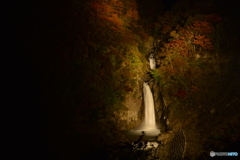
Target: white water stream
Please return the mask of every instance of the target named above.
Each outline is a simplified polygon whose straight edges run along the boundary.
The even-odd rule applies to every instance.
[[[159,128],[158,130],[156,124],[155,115],[154,102],[152,93],[150,88],[148,84],[144,82],[143,86],[144,102],[145,112],[145,116],[143,122],[138,126],[130,130],[131,133],[135,135],[141,135],[142,133],[142,131],[144,131],[146,136],[156,136],[161,133],[160,132]]]
[[[153,56],[153,54],[151,54],[149,58],[150,69],[152,70],[156,68],[156,60]]]
[[[155,115],[154,102],[152,93],[150,88],[148,84],[144,82],[143,87],[144,98],[145,110],[144,127],[144,128],[151,129],[156,129]]]

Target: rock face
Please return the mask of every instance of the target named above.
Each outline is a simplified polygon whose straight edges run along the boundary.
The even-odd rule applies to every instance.
[[[142,86],[144,80],[143,78],[141,82],[140,80],[136,82],[136,86],[133,91],[128,93],[125,98],[124,105],[127,109],[126,110],[122,110],[119,112],[114,112],[114,116],[115,116],[113,121],[115,122],[116,126],[119,130],[128,130],[132,128],[137,126],[143,120],[144,114],[144,108]],[[146,74],[143,77],[148,80],[150,88],[153,94],[155,111],[156,119],[156,124],[160,129],[161,131],[166,132],[168,128],[169,128],[167,123],[168,121],[168,112],[166,106],[165,101],[161,92],[158,84]]]
[[[116,127],[120,130],[129,130],[134,127],[138,125],[142,120],[142,114],[143,116],[142,110],[143,106],[142,89],[142,85],[141,81],[137,81],[136,84],[137,87],[134,87],[134,90],[126,95],[123,105],[126,107],[126,110],[122,110],[118,112],[115,111],[114,114],[115,118],[114,121],[116,125]]]

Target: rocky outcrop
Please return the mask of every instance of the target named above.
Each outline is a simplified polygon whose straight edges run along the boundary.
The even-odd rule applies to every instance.
[[[116,126],[119,130],[129,130],[134,127],[138,125],[141,122],[143,113],[142,114],[143,108],[142,87],[142,85],[141,81],[137,80],[136,81],[136,87],[133,88],[134,90],[126,95],[123,104],[124,105],[126,109],[125,110],[115,111],[114,114],[113,120]]]

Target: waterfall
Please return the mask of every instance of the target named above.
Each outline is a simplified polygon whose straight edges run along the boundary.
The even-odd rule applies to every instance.
[[[149,128],[156,129],[155,115],[154,104],[153,96],[150,88],[148,84],[144,82],[143,87],[144,98],[145,110],[144,127],[145,128]]]
[[[156,68],[156,60],[153,56],[153,54],[151,54],[149,58],[150,68],[152,70]]]
[[[140,125],[130,130],[130,134],[135,135],[141,135],[143,130],[144,131],[145,131],[146,136],[156,136],[160,134],[160,130],[158,129],[157,129],[155,117],[155,113],[154,104],[153,95],[150,88],[148,84],[144,82],[143,85],[144,106],[145,108],[144,113],[145,111],[145,115],[144,119]]]

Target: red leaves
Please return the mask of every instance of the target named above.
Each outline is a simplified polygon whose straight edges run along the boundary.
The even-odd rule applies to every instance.
[[[192,29],[200,33],[211,33],[213,30],[213,28],[209,22],[205,21],[203,21],[197,20],[193,22],[193,24]]]
[[[109,3],[106,1],[96,1],[91,3],[91,7],[93,8],[96,13],[96,16],[100,17],[102,19],[107,21],[108,22],[112,23],[111,28],[115,30],[118,30],[123,28],[123,22],[122,20],[119,16],[119,14],[122,14],[121,9],[121,3],[115,2],[114,0],[110,3]]]
[[[202,35],[197,35],[199,36],[195,36],[195,39],[193,43],[201,46],[206,49],[212,49],[213,47],[211,41],[211,39],[207,38],[205,38],[205,35],[200,36]]]

